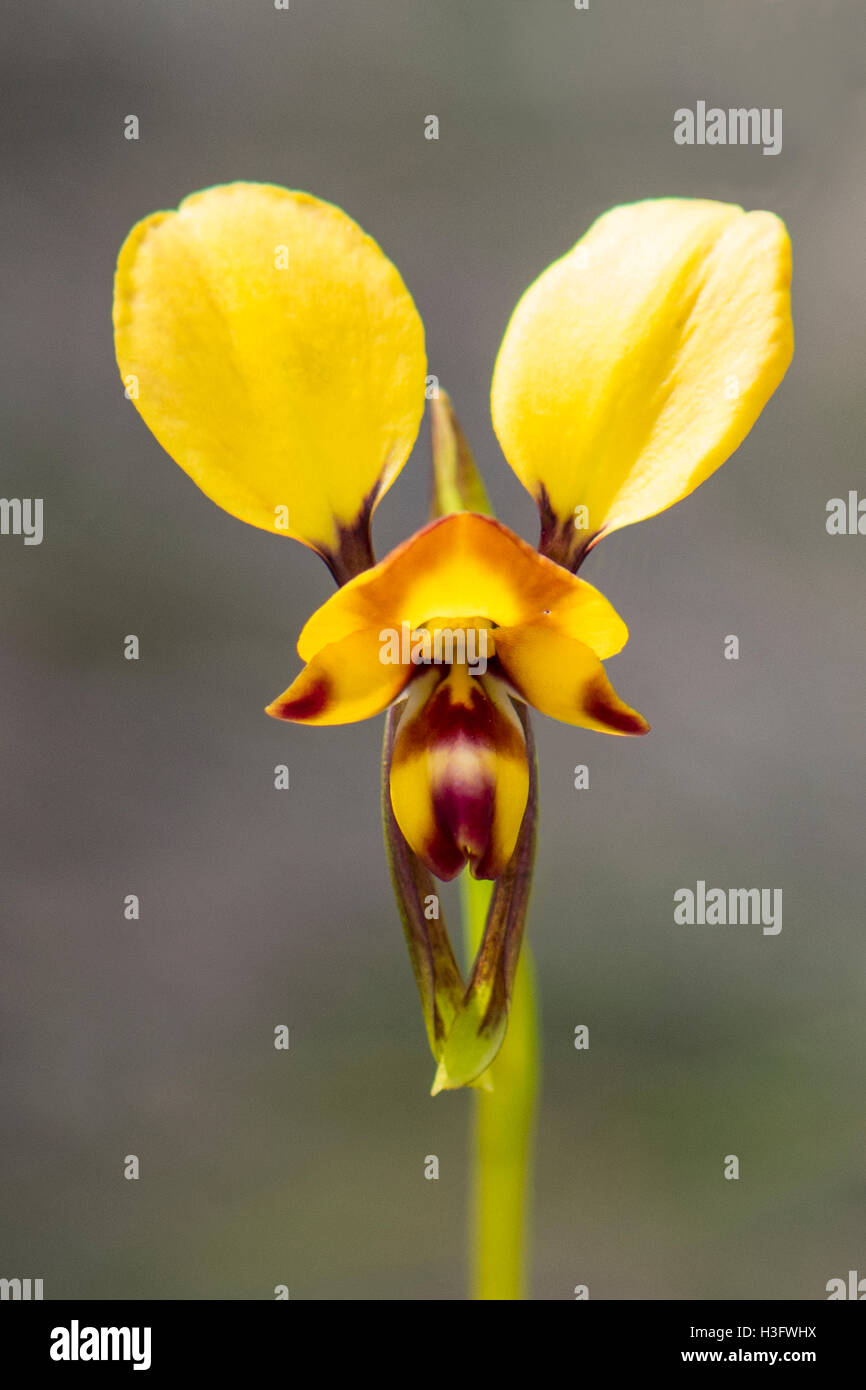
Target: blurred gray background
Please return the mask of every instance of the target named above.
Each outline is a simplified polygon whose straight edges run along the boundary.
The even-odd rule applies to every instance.
[[[530,934],[541,980],[545,1065],[536,1183],[534,1296],[566,1300],[584,1282],[593,1298],[823,1298],[827,1279],[866,1268],[864,1229],[864,538],[826,535],[825,502],[863,484],[865,13],[856,0],[595,0],[581,13],[567,0],[301,0],[279,13],[270,0],[43,0],[4,18],[2,495],[45,498],[45,543],[0,537],[3,668],[1,1275],[43,1277],[46,1297],[270,1298],[280,1282],[298,1299],[434,1299],[463,1297],[467,1094],[428,1097],[433,1068],[382,855],[378,805],[379,721],[330,731],[277,725],[261,711],[296,673],[295,635],[333,585],[312,552],[239,523],[209,502],[156,444],[122,392],[113,358],[109,314],[115,254],[134,221],[212,183],[251,178],[308,190],[347,208],[398,265],[426,322],[430,368],[451,392],[503,519],[535,541],[535,510],[500,455],[489,421],[488,389],[496,348],[519,293],[609,205],[653,195],[698,195],[769,208],[786,218],[794,244],[796,360],[739,454],[689,501],[604,543],[582,570],[621,611],[633,635],[609,671],[619,691],[653,723],[645,741],[610,739],[537,719],[543,810]],[[673,111],[697,102],[784,108],[784,149],[675,147]],[[710,885],[782,887],[784,928],[674,926],[673,892],[702,878]],[[376,515],[379,554],[427,518],[427,423],[411,461]],[[291,766],[291,791],[273,790],[274,763]],[[124,634],[140,635],[141,661],[122,659]],[[277,1023],[292,1027],[291,1052],[273,1050]],[[123,920],[126,894],[141,895],[141,921]],[[723,1157],[739,1155],[741,1180],[723,1180]],[[740,662],[722,659],[728,633],[740,636]],[[590,1051],[573,1050],[576,1024],[590,1026]],[[126,114],[140,116],[140,141],[122,138]],[[440,117],[439,143],[422,138],[428,113]],[[436,1153],[442,1177],[424,1181],[424,1155]],[[572,787],[577,763],[590,765],[590,789]],[[141,1161],[139,1182],[122,1178],[128,1153]]]

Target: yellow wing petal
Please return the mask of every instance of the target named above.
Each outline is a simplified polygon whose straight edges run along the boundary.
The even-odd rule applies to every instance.
[[[212,500],[245,522],[300,540],[327,555],[338,550],[341,533],[363,522],[405,462],[416,436],[424,406],[425,359],[423,326],[400,275],[373,240],[341,210],[312,196],[267,185],[239,183],[206,190],[188,197],[176,212],[158,212],[134,227],[120,253],[115,284],[114,324],[117,358],[123,380],[135,379],[131,398],[159,442]]]
[[[493,374],[492,420],[507,460],[542,509],[543,550],[565,564],[578,560],[598,535],[658,513],[691,492],[730,456],[745,436],[785,373],[794,349],[789,300],[790,246],[784,224],[770,212],[746,212],[734,205],[699,200],[661,199],[616,208],[601,217],[571,252],[548,268],[522,297],[507,328]]]

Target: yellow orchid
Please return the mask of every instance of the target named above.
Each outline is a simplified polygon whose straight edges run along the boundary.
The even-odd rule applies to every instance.
[[[502,1043],[523,926],[534,839],[535,787],[528,705],[570,724],[619,735],[644,734],[650,726],[613,691],[602,663],[624,647],[628,629],[606,599],[575,573],[588,552],[610,531],[660,512],[691,492],[735,451],[783,376],[792,355],[789,242],[778,217],[708,200],[660,199],[614,208],[525,292],[507,327],[492,377],[492,422],[506,459],[539,506],[542,536],[537,550],[493,518],[446,396],[433,400],[435,519],[376,564],[370,542],[370,516],[410,454],[424,412],[426,367],[422,322],[401,277],[380,249],[343,211],[313,197],[271,186],[240,183],[203,191],[135,226],[118,257],[114,316],[117,359],[128,393],[158,441],[211,499],[243,521],[305,543],[324,558],[340,587],[307,621],[298,640],[302,672],[266,709],[277,718],[321,726],[365,719],[387,710],[384,808],[388,850],[441,1088],[478,1082]],[[448,880],[468,865],[473,876],[496,881],[486,931],[468,985],[464,984],[441,920],[425,911],[431,873]]]

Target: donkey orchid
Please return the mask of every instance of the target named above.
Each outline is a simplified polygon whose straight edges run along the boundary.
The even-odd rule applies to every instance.
[[[136,225],[119,254],[114,313],[117,359],[128,394],[158,441],[210,498],[241,520],[302,542],[322,555],[340,586],[303,627],[297,646],[305,668],[266,711],[281,720],[324,725],[362,720],[387,710],[384,812],[389,856],[441,1088],[479,1082],[502,1041],[524,920],[534,838],[535,785],[528,705],[570,724],[623,736],[647,733],[648,723],[616,695],[601,663],[625,646],[627,627],[605,598],[575,573],[587,554],[609,532],[667,509],[697,487],[735,451],[783,376],[792,355],[789,242],[783,224],[773,214],[702,200],[658,199],[613,209],[524,293],[505,332],[492,379],[492,422],[506,459],[538,503],[542,536],[537,551],[489,514],[483,490],[447,398],[434,394],[434,520],[376,564],[370,537],[370,516],[410,454],[423,414],[427,379],[422,322],[400,275],[374,241],[339,209],[306,194],[240,182],[200,192]],[[468,864],[472,876],[496,880],[487,928],[467,987],[438,916],[427,911],[432,875],[450,880]]]

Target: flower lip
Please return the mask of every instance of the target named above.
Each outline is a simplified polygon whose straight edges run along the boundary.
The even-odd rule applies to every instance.
[[[526,745],[521,724],[507,696],[493,677],[472,678],[465,667],[454,666],[444,676],[432,671],[410,686],[407,705],[398,723],[390,770],[391,799],[397,822],[416,854],[440,879],[452,879],[468,860],[475,877],[499,877],[513,852],[526,803],[528,784]]]

